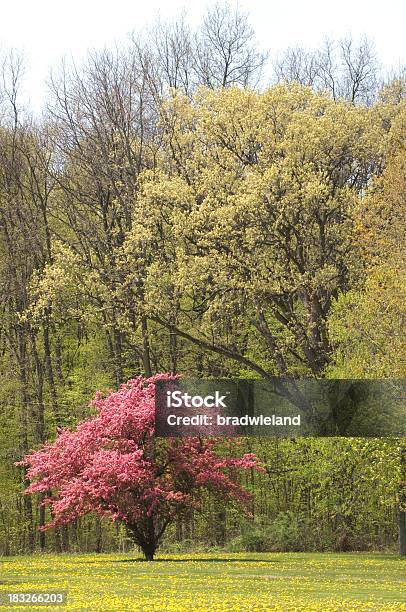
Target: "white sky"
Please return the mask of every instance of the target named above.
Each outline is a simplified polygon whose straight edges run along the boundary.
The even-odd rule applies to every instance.
[[[163,18],[173,16],[186,6],[190,22],[196,24],[209,2],[187,2],[181,0],[75,0],[0,0],[0,48],[4,51],[11,47],[23,50],[27,66],[25,83],[33,108],[39,111],[46,92],[45,81],[52,66],[56,66],[63,55],[70,56],[79,62],[88,48],[98,48],[126,38],[127,34],[133,30],[141,30],[159,14]],[[327,35],[337,38],[349,33],[356,37],[365,34],[375,41],[379,57],[385,66],[398,66],[406,57],[406,0],[314,0],[239,0],[239,6],[250,13],[251,21],[260,44],[271,52],[271,57],[290,45],[315,46]]]

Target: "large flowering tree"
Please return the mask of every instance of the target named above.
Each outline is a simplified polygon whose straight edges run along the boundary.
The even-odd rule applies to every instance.
[[[208,491],[225,500],[235,500],[245,505],[251,497],[238,483],[237,472],[241,469],[258,468],[256,457],[251,454],[236,458],[216,452],[217,441],[213,439],[190,438],[154,440],[154,407],[155,381],[176,378],[168,375],[157,375],[150,378],[139,377],[128,382],[104,398],[98,393],[92,403],[98,412],[94,417],[80,424],[75,431],[63,430],[53,443],[49,443],[26,457],[22,463],[27,469],[27,475],[31,482],[25,494],[46,493],[45,503],[51,506],[52,519],[44,528],[49,528],[68,523],[92,511],[104,516],[124,522],[135,543],[140,546],[147,560],[151,560],[168,525],[186,510],[200,505],[203,491]]]

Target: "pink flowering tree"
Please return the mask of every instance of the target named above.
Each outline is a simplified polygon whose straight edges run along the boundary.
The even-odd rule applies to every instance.
[[[94,417],[78,425],[75,431],[62,430],[53,443],[49,443],[26,457],[21,463],[27,467],[27,475],[31,483],[25,494],[41,493],[46,495],[44,503],[50,505],[52,520],[46,525],[45,529],[69,523],[91,511],[124,523],[133,540],[142,550],[147,560],[151,561],[168,525],[190,508],[199,508],[203,492],[207,491],[226,501],[235,500],[245,506],[251,497],[238,483],[238,471],[252,468],[259,469],[255,455],[248,454],[238,458],[216,452],[219,440],[198,438],[166,439],[154,439],[154,407],[155,381],[176,379],[169,375],[157,375],[151,378],[137,377],[104,398],[98,392],[92,404],[98,411]]]

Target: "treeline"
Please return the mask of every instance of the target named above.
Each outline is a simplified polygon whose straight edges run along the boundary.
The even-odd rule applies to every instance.
[[[246,15],[218,6],[208,12],[198,32],[191,32],[185,20],[157,25],[149,37],[135,38],[122,48],[91,53],[81,68],[63,65],[52,79],[46,113],[38,121],[20,108],[21,61],[14,53],[4,62],[0,136],[0,405],[0,554],[10,554],[36,550],[99,550],[126,546],[124,533],[93,518],[46,535],[38,530],[47,517],[40,500],[21,496],[27,478],[15,462],[63,428],[89,416],[88,402],[97,388],[105,390],[139,374],[170,371],[197,377],[271,377],[276,375],[356,378],[405,377],[405,267],[404,254],[406,183],[406,82],[401,72],[383,84],[370,42],[329,41],[319,50],[290,49],[274,63],[275,83],[264,86],[266,56],[258,50]],[[265,475],[252,474],[255,522],[246,522],[207,499],[207,512],[180,524],[167,540],[221,545],[344,550],[394,545],[400,527],[402,552],[406,552],[406,526],[400,441],[331,440],[250,441],[268,469]]]

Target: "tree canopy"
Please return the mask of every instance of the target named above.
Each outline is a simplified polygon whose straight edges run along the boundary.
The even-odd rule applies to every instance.
[[[140,377],[122,385],[120,389],[103,398],[99,392],[91,404],[98,412],[93,418],[78,425],[76,431],[62,430],[52,444],[47,444],[24,459],[23,465],[27,467],[27,478],[32,481],[25,494],[42,493],[46,495],[43,503],[50,505],[52,519],[44,528],[54,527],[71,522],[92,511],[124,523],[135,543],[141,547],[147,560],[151,560],[169,524],[191,509],[199,509],[202,502],[202,492],[207,491],[226,501],[233,500],[246,505],[251,495],[241,487],[235,477],[238,470],[261,469],[254,454],[245,454],[239,459],[228,454],[220,456],[216,451],[216,440],[196,438],[154,440],[155,383],[160,380],[176,380],[174,376],[158,375],[148,379]],[[229,443],[229,452],[233,445]]]

